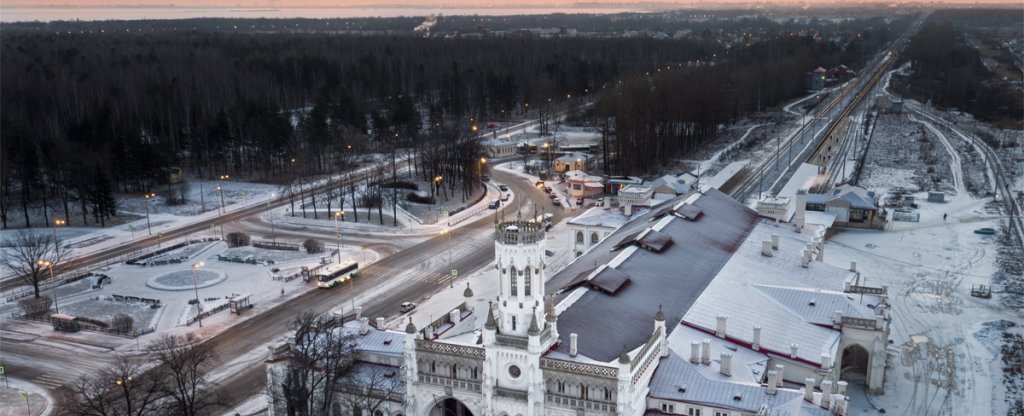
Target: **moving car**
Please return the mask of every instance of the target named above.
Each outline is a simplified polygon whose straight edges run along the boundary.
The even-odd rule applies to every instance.
[[[491,200],[488,206],[489,209],[496,209],[500,207],[500,201],[498,200]]]
[[[503,193],[501,196],[501,201],[508,201],[510,197],[510,194],[506,193]]]
[[[552,202],[554,206],[561,206],[561,202],[558,197],[554,198],[553,198]]]
[[[417,304],[412,302],[403,302],[400,306],[400,311],[401,313],[405,313],[410,311],[416,308]]]
[[[508,189],[507,185],[503,184],[501,184],[500,186],[499,184],[499,189],[504,192],[504,191],[508,191]]]

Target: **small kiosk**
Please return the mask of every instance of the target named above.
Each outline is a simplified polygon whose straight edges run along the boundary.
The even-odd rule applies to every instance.
[[[76,316],[58,313],[50,315],[51,322],[55,331],[70,332],[78,332],[80,329],[80,325]]]
[[[230,312],[236,314],[240,314],[241,310],[251,308],[255,306],[250,302],[251,294],[246,293],[246,294],[237,295],[229,300],[229,304]]]

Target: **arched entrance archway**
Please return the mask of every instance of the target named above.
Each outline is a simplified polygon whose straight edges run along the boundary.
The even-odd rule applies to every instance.
[[[850,380],[866,381],[870,360],[870,356],[867,350],[859,344],[851,344],[843,350],[842,358],[841,379]]]
[[[428,416],[473,416],[473,413],[460,401],[451,396],[442,400],[438,400],[434,406],[432,406]]]

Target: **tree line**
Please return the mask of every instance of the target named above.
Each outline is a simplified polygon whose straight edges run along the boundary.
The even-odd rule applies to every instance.
[[[659,172],[665,164],[695,150],[707,142],[726,126],[744,116],[777,105],[807,93],[807,73],[816,67],[830,68],[843,64],[857,69],[884,45],[895,38],[909,22],[908,17],[886,21],[878,19],[861,21],[854,30],[783,35],[761,42],[728,49],[719,57],[699,66],[669,68],[624,81],[602,99],[594,112],[595,123],[613,126],[615,138],[607,143],[609,156],[605,169],[608,174],[647,175]]]

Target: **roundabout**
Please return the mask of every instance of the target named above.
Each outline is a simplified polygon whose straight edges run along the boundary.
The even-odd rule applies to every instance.
[[[195,288],[206,288],[220,283],[227,279],[228,275],[220,271],[204,269],[194,271],[194,278],[192,270],[183,270],[166,273],[150,278],[146,283],[147,286],[154,289],[171,291],[192,290]]]

